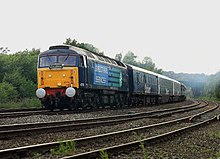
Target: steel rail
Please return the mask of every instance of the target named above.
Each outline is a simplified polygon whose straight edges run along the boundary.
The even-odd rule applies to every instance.
[[[69,111],[54,111],[52,112],[48,110],[44,109],[41,109],[32,108],[28,109],[15,109],[15,111],[13,111],[13,109],[0,110],[0,118],[10,118],[21,117],[33,115],[40,115],[44,114],[45,115],[62,114],[73,114],[78,113],[91,112],[91,108],[90,110],[85,110],[81,111],[83,110]],[[99,110],[101,109],[95,109],[100,111],[104,111],[106,110],[104,107],[103,109]],[[128,109],[133,107],[125,107],[122,109]],[[191,105],[199,103],[198,101],[194,101],[196,102]],[[114,108],[109,108],[107,109],[116,110],[115,108]],[[135,108],[134,106],[133,108]],[[119,109],[121,109],[120,107]]]
[[[49,149],[58,147],[59,146],[59,142],[53,142],[51,143],[40,144],[14,148],[10,149],[0,150],[0,158],[6,158],[7,156],[12,157],[15,155],[20,156],[25,155],[28,153],[36,151],[43,150],[44,153],[48,151]],[[167,124],[178,123],[181,121],[189,120],[188,119],[192,116],[187,116],[189,117],[186,117],[174,120],[161,123],[155,124],[150,125],[137,128],[125,130],[117,132],[107,133],[109,134],[104,134],[93,136],[83,138],[75,139],[74,139],[77,143],[80,142],[84,141],[85,142],[87,141],[96,139],[119,134],[124,133],[141,130],[155,127],[167,125]],[[65,141],[62,142],[73,141],[74,140],[72,140],[67,140]],[[91,152],[85,154],[87,155],[87,156],[91,154]],[[76,155],[79,156],[79,155],[80,154]],[[98,149],[96,152],[97,153]],[[76,157],[75,155],[74,157]]]
[[[12,137],[20,135],[20,134],[25,135],[30,133],[33,132],[36,134],[38,132],[52,132],[57,131],[55,132],[62,131],[75,130],[89,128],[96,126],[117,124],[129,121],[142,119],[145,118],[152,117],[156,117],[159,115],[152,115],[153,112],[151,111],[149,116],[147,112],[134,114],[124,115],[110,116],[106,117],[94,118],[79,120],[53,122],[43,123],[20,124],[12,125],[4,125],[0,127],[0,138],[12,138]],[[194,107],[193,109],[198,109],[202,108],[207,105],[206,104],[198,107]],[[192,110],[192,107],[183,110],[181,106],[181,112],[185,111],[189,111],[188,109]],[[170,114],[174,114],[173,110]],[[155,111],[156,114],[159,111]],[[165,110],[168,111],[168,109]]]
[[[219,106],[219,104],[217,103],[215,103],[215,107],[212,108],[203,112],[193,115],[189,120],[191,123],[193,120],[193,119],[197,118],[202,115],[206,113],[214,110],[218,108]]]
[[[78,119],[76,120],[67,120],[51,122],[45,122],[33,123],[19,124],[1,125],[0,126],[0,131],[4,130],[17,129],[23,129],[27,127],[36,126],[49,126],[54,125],[67,124],[80,123],[96,121],[108,120],[112,120],[117,119],[128,117],[129,118],[135,116],[144,115],[148,115],[163,112],[175,110],[187,108],[193,107],[197,106],[201,104],[199,101],[198,103],[196,103],[189,105],[176,108],[172,108],[166,109],[156,110],[145,112],[130,114],[117,115],[111,116],[107,116],[95,118]],[[207,104],[206,102],[205,107]]]
[[[8,109],[1,108],[0,110],[0,113],[4,113],[15,112],[19,112],[30,111],[34,111],[45,110],[45,108],[36,108],[32,107],[34,108],[26,108],[18,109],[20,108],[12,109],[14,108]]]
[[[106,150],[109,154],[114,154],[114,153],[118,154],[127,150],[127,151],[133,148],[138,148],[140,145],[140,143],[144,143],[146,145],[150,145],[157,142],[163,141],[167,139],[170,139],[171,137],[178,136],[178,135],[190,130],[194,129],[208,123],[212,122],[218,118],[219,118],[219,115],[214,117],[190,126],[185,127],[172,131],[166,133],[151,137],[145,139],[132,142],[131,142],[124,144],[108,147],[105,148],[92,151],[74,155],[70,156],[63,157],[62,159],[83,159],[90,158],[90,159],[94,158],[94,159],[99,157],[100,153],[100,151]]]
[[[48,112],[48,110],[43,109],[41,110],[37,110],[27,111],[23,111],[19,112],[21,111],[15,112],[6,112],[0,113],[0,118],[11,118],[20,117],[34,115],[40,115],[44,113]]]

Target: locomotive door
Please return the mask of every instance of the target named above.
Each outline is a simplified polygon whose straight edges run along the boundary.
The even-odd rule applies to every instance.
[[[87,64],[87,57],[85,56],[80,56],[79,59],[79,75],[80,87],[86,87],[88,84],[88,79]]]

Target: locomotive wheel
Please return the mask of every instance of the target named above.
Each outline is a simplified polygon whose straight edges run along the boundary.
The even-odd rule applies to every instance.
[[[52,104],[51,103],[48,107],[51,112],[54,110],[54,105]]]
[[[98,105],[99,101],[97,100],[99,100],[98,95],[95,94],[93,97],[89,98],[89,102],[92,109],[96,109]]]

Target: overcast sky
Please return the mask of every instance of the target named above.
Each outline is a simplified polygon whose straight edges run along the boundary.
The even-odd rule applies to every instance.
[[[220,1],[208,0],[150,0],[111,0],[107,1],[103,0],[33,0],[0,0],[0,47],[8,47],[12,52],[39,47],[42,51],[47,49],[49,45],[60,44],[64,42],[66,38],[70,37],[82,42],[91,43],[102,51],[104,51],[107,56],[114,57],[116,53],[132,51],[141,59],[145,56],[151,57],[156,64],[157,67],[167,71],[183,72],[188,73],[200,73],[213,74],[220,70]]]

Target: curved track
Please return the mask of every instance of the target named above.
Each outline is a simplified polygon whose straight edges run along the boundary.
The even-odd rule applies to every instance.
[[[58,110],[58,109],[51,112],[51,111],[43,109],[44,108],[39,108],[21,109],[1,109],[0,112],[0,118],[15,118],[28,116],[37,115],[56,115],[73,114],[79,113],[92,112],[97,111],[114,110],[126,109],[137,108],[145,107],[147,106],[140,105],[139,106],[121,107],[105,107],[98,109],[90,109],[76,110],[72,111],[66,110],[62,111]]]
[[[131,129],[104,134],[92,136],[82,138],[74,139],[74,141],[76,141],[78,146],[83,148],[84,147],[86,149],[78,150],[78,154],[73,156],[67,157],[65,158],[89,158],[98,157],[100,150],[101,149],[93,150],[94,151],[85,152],[87,147],[84,145],[88,145],[89,142],[96,142],[100,144],[106,139],[110,140],[116,137],[122,136],[126,137],[129,134],[136,132],[136,133],[150,129],[152,129],[167,126],[177,125],[183,122],[189,121],[191,122],[187,123],[189,126],[182,127],[176,130],[169,131],[158,135],[153,134],[152,136],[142,140],[141,141],[142,142],[152,143],[174,135],[178,135],[178,134],[194,128],[197,127],[201,126],[212,121],[214,121],[219,118],[219,116],[215,116],[211,118],[201,122],[192,125],[192,121],[196,118],[216,109],[219,106],[216,104],[211,108],[207,110],[194,115],[165,122],[150,125]],[[29,154],[30,152],[37,151],[41,151],[39,152],[43,153],[47,152],[50,149],[59,146],[59,142],[53,142],[51,143],[41,144],[22,147],[3,150],[0,151],[0,156],[1,158],[12,157],[12,155],[15,155],[20,156]],[[109,152],[107,153],[113,154],[118,151],[121,150],[125,151],[128,148],[140,146],[140,140],[136,140],[131,142],[116,145],[112,146],[107,145],[105,149]],[[160,110],[159,113],[163,112],[164,113],[166,111]],[[169,110],[171,114],[174,110]],[[156,110],[154,113],[158,113]],[[176,111],[180,112],[178,111],[180,110],[175,110]],[[151,111],[150,115],[152,115]],[[202,105],[203,106],[207,104]],[[188,108],[190,108],[189,105]],[[146,116],[146,111],[145,114]],[[149,115],[149,111],[148,114]]]
[[[89,128],[104,125],[110,125],[128,122],[133,120],[137,120],[145,118],[155,118],[160,117],[169,116],[176,113],[186,112],[192,110],[199,109],[203,108],[209,104],[207,103],[196,103],[194,104],[180,107],[176,108],[163,109],[152,111],[138,113],[130,114],[119,115],[102,117],[77,120],[71,120],[54,122],[36,123],[18,124],[8,125],[4,125],[0,126],[0,138],[11,138],[15,136],[23,136],[30,133],[51,132],[74,130]]]

